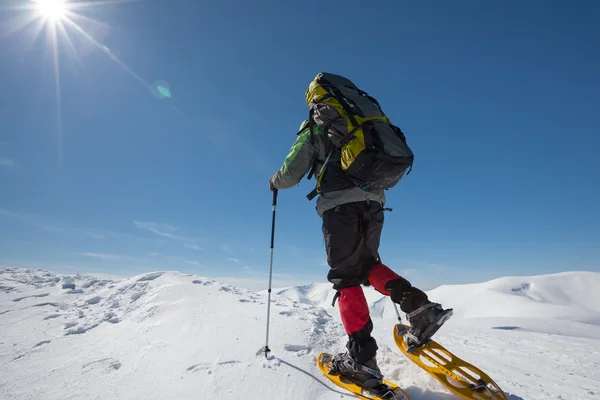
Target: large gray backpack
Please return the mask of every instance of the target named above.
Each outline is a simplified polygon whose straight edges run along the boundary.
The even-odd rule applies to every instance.
[[[372,188],[387,189],[396,185],[413,164],[414,154],[407,144],[403,132],[387,118],[377,100],[361,90],[348,79],[338,75],[327,73],[319,73],[311,83],[306,93],[306,101],[310,111],[309,118],[312,140],[315,125],[322,129],[333,146],[318,176],[316,188],[307,196],[310,200],[318,194],[340,188],[334,183],[322,182],[329,159],[335,151],[340,151],[341,168],[350,182],[354,185],[365,189]]]

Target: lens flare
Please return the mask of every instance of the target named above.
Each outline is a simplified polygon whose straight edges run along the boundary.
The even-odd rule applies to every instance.
[[[170,99],[172,96],[170,88],[167,82],[163,81],[155,81],[151,86],[152,93],[159,99]]]
[[[100,24],[104,28],[111,28],[106,24],[85,15],[87,11],[96,7],[115,6],[121,3],[137,2],[143,0],[15,0],[22,4],[7,6],[3,5],[6,0],[0,0],[0,12],[7,10],[12,11],[21,11],[22,15],[17,15],[9,21],[5,34],[10,35],[29,30],[33,31],[32,39],[22,48],[27,53],[40,35],[45,35],[50,45],[54,76],[56,116],[56,124],[59,164],[62,169],[63,135],[61,85],[61,68],[65,68],[61,62],[63,58],[59,52],[69,48],[79,63],[84,66],[72,39],[76,37],[81,41],[91,44],[111,59],[131,75],[136,80],[150,90],[158,99],[172,99],[171,91],[167,83],[160,81],[151,85],[128,66],[105,45],[92,34]],[[173,106],[179,114],[185,115]],[[5,38],[1,34],[0,39]]]
[[[163,96],[167,98],[169,98],[171,97],[171,93],[170,92],[166,87],[162,86],[158,86],[157,89],[159,93]]]
[[[68,10],[67,3],[65,0],[34,0],[34,6],[36,11],[40,17],[49,21],[55,23],[63,19],[66,15]]]

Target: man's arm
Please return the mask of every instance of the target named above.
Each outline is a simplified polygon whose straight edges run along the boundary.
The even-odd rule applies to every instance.
[[[317,153],[313,145],[310,140],[310,130],[306,129],[299,134],[289,154],[286,158],[284,163],[280,170],[270,178],[270,185],[272,189],[285,189],[290,188],[298,184],[301,180],[310,170],[315,160]]]

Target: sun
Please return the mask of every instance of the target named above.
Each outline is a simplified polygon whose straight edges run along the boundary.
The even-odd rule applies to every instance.
[[[66,0],[34,0],[34,5],[36,10],[42,18],[52,22],[57,22],[61,20],[66,16],[68,9]]]

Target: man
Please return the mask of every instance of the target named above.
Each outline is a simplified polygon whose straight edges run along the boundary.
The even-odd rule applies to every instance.
[[[349,338],[347,345],[348,352],[334,356],[331,373],[343,375],[365,389],[371,389],[375,394],[379,390],[386,391],[387,386],[382,384],[382,376],[376,361],[377,343],[371,335],[373,325],[369,315],[369,309],[361,285],[371,285],[381,293],[389,296],[408,316],[411,327],[408,335],[413,344],[417,345],[426,341],[449,314],[451,310],[443,310],[440,305],[429,301],[426,294],[395,273],[382,263],[378,251],[384,220],[385,193],[382,189],[365,189],[352,185],[332,185],[342,189],[320,193],[316,208],[323,221],[322,227],[330,269],[327,277],[335,289],[342,321]],[[310,130],[309,121],[304,121],[296,140],[281,169],[270,178],[270,190],[292,188],[314,167],[315,176],[320,176],[323,165],[327,166],[321,179],[321,184],[331,186],[331,180],[344,180],[339,151],[331,151],[332,146],[322,129],[315,125]]]

